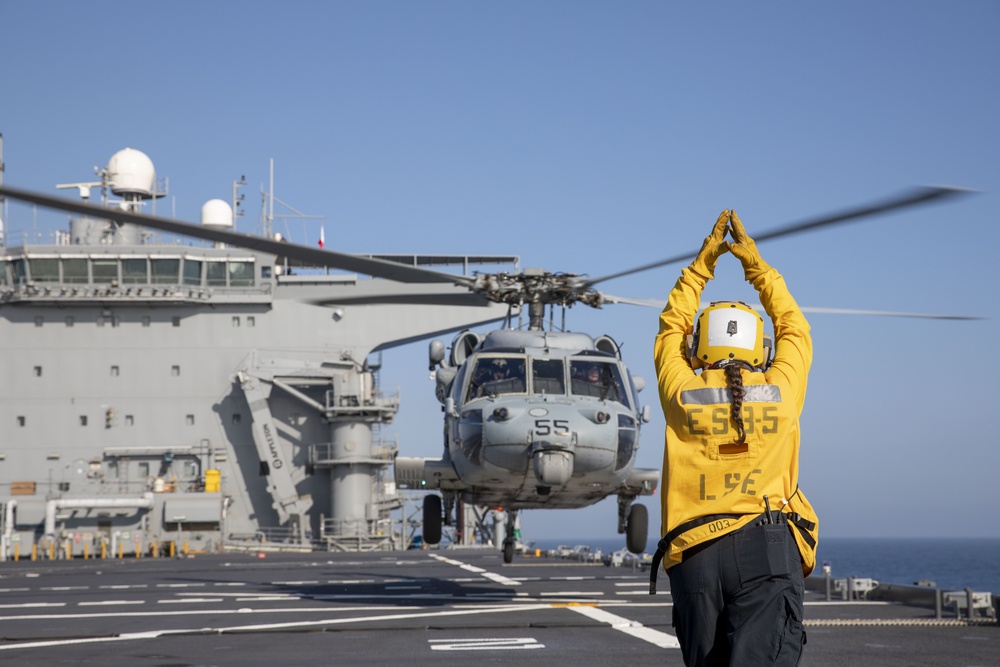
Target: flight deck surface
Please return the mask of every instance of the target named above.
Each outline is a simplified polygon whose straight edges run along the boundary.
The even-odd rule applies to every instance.
[[[660,575],[657,596],[648,596],[648,571],[555,559],[518,556],[507,566],[498,550],[451,550],[361,553],[205,555],[180,559],[144,559],[11,562],[0,564],[0,664],[163,665],[437,665],[443,664],[596,665],[683,665],[670,623],[671,601],[667,577]],[[830,600],[808,591],[806,601],[807,646],[802,665],[817,667],[861,665],[1000,665],[1000,628],[994,622],[973,624],[955,620],[935,620],[933,610],[890,603]]]

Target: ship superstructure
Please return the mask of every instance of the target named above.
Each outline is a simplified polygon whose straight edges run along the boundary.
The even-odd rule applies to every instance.
[[[468,290],[448,284],[412,285],[291,266],[284,258],[255,250],[198,243],[156,243],[149,229],[78,216],[53,244],[10,244],[0,252],[0,359],[4,381],[0,391],[0,559],[37,553],[56,557],[160,551],[169,548],[209,551],[265,546],[354,550],[405,549],[406,537],[393,516],[403,503],[389,475],[398,444],[379,440],[380,427],[394,419],[400,397],[379,392],[373,354],[381,349],[504,318],[507,306],[478,303],[426,306]],[[151,160],[139,151],[128,148],[112,157],[98,182],[68,184],[86,197],[99,187],[108,206],[134,207],[162,195]],[[445,264],[516,263],[515,257],[394,257],[396,261]],[[232,208],[220,199],[203,206],[202,224],[232,226]],[[107,191],[122,199],[108,202]]]

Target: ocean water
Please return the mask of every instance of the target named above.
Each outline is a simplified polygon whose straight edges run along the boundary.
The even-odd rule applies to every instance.
[[[854,577],[868,577],[883,583],[904,584],[909,585],[921,581],[933,582],[936,587],[946,590],[962,590],[967,587],[977,591],[986,591],[1000,596],[1000,538],[826,538],[821,536],[818,552],[816,574],[820,574],[822,562],[829,562],[833,578]],[[587,540],[586,538],[557,540],[547,539],[536,541],[535,548],[552,549],[561,544],[575,545],[585,544],[608,553],[625,547],[625,538]],[[651,540],[646,548],[649,553],[654,553],[657,540]]]

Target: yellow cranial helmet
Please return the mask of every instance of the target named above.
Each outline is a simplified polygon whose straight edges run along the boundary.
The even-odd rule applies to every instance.
[[[743,302],[713,302],[699,315],[693,342],[693,360],[696,366],[711,366],[720,362],[739,360],[747,363],[754,367],[765,368],[769,361],[770,343],[764,333],[764,321],[760,315]]]

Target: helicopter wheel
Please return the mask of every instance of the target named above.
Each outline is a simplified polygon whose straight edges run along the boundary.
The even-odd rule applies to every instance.
[[[505,540],[503,544],[503,557],[504,563],[510,563],[513,561],[514,553],[514,542],[511,540]]]
[[[647,508],[643,505],[636,503],[631,506],[629,513],[626,530],[626,537],[627,547],[630,552],[637,555],[643,553],[646,547],[648,534],[648,515]]]
[[[442,501],[441,497],[435,494],[427,494],[423,500],[423,544],[439,544],[442,537]]]

